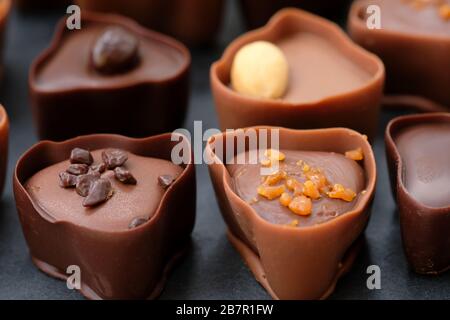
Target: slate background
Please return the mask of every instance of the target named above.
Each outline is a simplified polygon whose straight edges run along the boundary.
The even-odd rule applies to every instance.
[[[32,265],[17,215],[11,187],[11,178],[14,166],[19,156],[37,141],[29,108],[27,84],[28,71],[31,61],[50,43],[55,24],[64,11],[49,13],[21,13],[14,11],[11,15],[7,37],[4,80],[0,87],[0,102],[4,104],[10,117],[11,124],[9,158],[7,182],[4,194],[0,202],[0,299],[84,299],[79,293],[67,289],[65,283],[49,277],[39,271]],[[378,136],[374,144],[378,167],[378,184],[371,219],[365,234],[365,245],[350,273],[340,280],[331,299],[450,299],[450,273],[437,277],[427,277],[414,274],[408,267],[402,249],[398,219],[390,190],[384,152],[383,134],[387,121],[400,113],[383,111]],[[197,166],[198,193],[197,220],[193,235],[193,247],[190,253],[173,272],[160,299],[269,299],[268,294],[259,285],[226,239],[225,228],[216,203],[206,166]],[[218,59],[227,43],[244,31],[240,15],[237,11],[235,1],[227,1],[226,16],[219,41],[215,47],[193,50],[192,89],[189,112],[185,124],[188,129],[192,129],[194,120],[202,120],[204,128],[218,127],[209,85],[209,65]],[[366,267],[375,263],[381,267],[382,290],[368,290],[366,286]]]

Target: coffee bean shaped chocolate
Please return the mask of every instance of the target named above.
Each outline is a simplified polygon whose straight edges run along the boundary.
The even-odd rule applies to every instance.
[[[83,206],[88,207],[93,207],[98,205],[108,200],[112,196],[113,192],[111,182],[107,179],[101,178],[95,181],[94,181],[90,188],[88,196],[83,200]]]
[[[88,150],[80,148],[74,148],[71,152],[70,158],[70,162],[73,164],[82,164],[91,165],[93,162],[93,158],[91,154]]]
[[[128,157],[127,153],[124,151],[120,149],[107,149],[102,152],[102,159],[106,165],[108,169],[113,169],[117,167],[121,166],[127,161]]]

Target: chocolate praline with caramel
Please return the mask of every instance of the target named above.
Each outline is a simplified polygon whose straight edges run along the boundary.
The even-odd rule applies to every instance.
[[[35,60],[30,70],[29,85],[34,119],[40,139],[62,140],[85,134],[98,133],[117,133],[135,137],[142,137],[164,132],[168,132],[180,127],[187,109],[190,59],[190,54],[186,47],[177,41],[164,35],[145,29],[129,19],[121,16],[83,12],[80,30],[67,30],[65,18],[58,25],[55,37],[50,47]]]
[[[423,274],[438,274],[450,269],[450,244],[449,240],[450,224],[450,117],[450,113],[430,113],[397,117],[387,125],[385,138],[386,142],[386,152],[393,193],[397,202],[404,249],[408,260],[414,271]]]
[[[190,146],[187,140],[180,136],[178,141],[171,141],[172,134],[167,134],[141,139],[134,139],[116,135],[103,135],[82,136],[59,143],[46,141],[36,144],[19,159],[14,176],[14,192],[20,220],[33,262],[42,271],[57,278],[64,279],[71,275],[65,272],[70,265],[77,265],[81,272],[81,293],[89,299],[135,299],[154,298],[159,295],[170,270],[176,261],[186,253],[195,218],[195,175]],[[93,159],[92,167],[102,163],[102,153],[108,150],[122,150],[114,154],[127,153],[127,160],[121,166],[121,174],[119,178],[113,169],[106,169],[101,173],[97,171],[76,175],[76,185],[61,185],[61,174],[70,164],[69,154],[77,147],[90,152]],[[179,142],[188,153],[189,163],[177,165],[171,162],[171,151]],[[158,176],[168,174],[174,176],[174,182],[166,190],[158,184]],[[125,171],[133,175],[135,184],[121,178]]]
[[[228,238],[253,273],[255,277],[274,299],[324,299],[332,293],[337,282],[350,268],[360,248],[360,237],[369,219],[376,181],[376,166],[374,156],[366,137],[352,130],[340,128],[309,130],[295,130],[272,127],[253,127],[215,135],[207,143],[206,153],[209,158],[209,170],[221,211],[228,228]],[[274,168],[272,156],[257,158],[258,162],[250,162],[250,155],[271,149],[273,144],[279,146],[278,168]],[[228,150],[233,146],[245,146],[245,150]],[[273,130],[279,130],[279,140],[274,140]],[[236,163],[240,157],[247,162]],[[251,143],[251,137],[255,137],[257,143]],[[270,169],[268,174],[261,168]]]

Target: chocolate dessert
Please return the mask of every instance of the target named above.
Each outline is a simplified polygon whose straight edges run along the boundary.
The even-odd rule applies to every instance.
[[[2,105],[0,105],[0,198],[3,191],[6,174],[7,164],[8,149],[9,137],[9,122],[8,117],[6,111]]]

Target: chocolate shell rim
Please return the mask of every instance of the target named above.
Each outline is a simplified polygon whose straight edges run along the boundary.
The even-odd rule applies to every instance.
[[[43,140],[35,144],[22,154],[18,160],[14,170],[13,180],[19,188],[19,192],[25,194],[27,198],[42,218],[50,223],[57,225],[62,225],[66,224],[83,230],[87,230],[104,234],[110,234],[115,235],[129,233],[144,228],[150,228],[150,226],[156,224],[161,214],[161,210],[167,201],[169,193],[177,188],[181,181],[189,178],[189,171],[195,170],[191,145],[189,141],[184,135],[176,133],[163,133],[165,134],[156,135],[144,138],[132,138],[116,134],[95,134],[80,136],[59,142],[47,140]],[[179,165],[183,170],[177,178],[166,190],[160,200],[160,202],[153,214],[145,223],[133,229],[129,229],[108,231],[99,229],[91,228],[63,220],[56,220],[41,206],[34,201],[25,188],[22,182],[18,177],[19,169],[31,154],[42,152],[47,152],[46,148],[57,149],[62,146],[67,145],[76,145],[77,142],[88,144],[90,139],[101,139],[105,142],[105,147],[110,147],[116,142],[121,141],[125,143],[130,142],[137,143],[148,146],[152,145],[155,140],[166,139],[170,143],[172,135],[180,138],[183,142],[187,144],[190,151],[190,159],[189,163],[183,166]]]
[[[400,116],[393,119],[387,125],[385,133],[385,140],[387,145],[393,152],[395,162],[396,188],[395,192],[396,196],[400,192],[404,193],[416,207],[427,209],[427,213],[436,214],[448,214],[450,210],[450,206],[438,207],[431,207],[419,201],[413,196],[411,194],[404,184],[402,176],[403,168],[403,161],[396,144],[394,140],[395,130],[399,130],[408,127],[412,127],[415,125],[423,123],[430,123],[439,122],[437,123],[448,122],[450,125],[450,113],[446,112],[435,112],[437,113],[415,114]]]
[[[378,82],[384,81],[385,69],[383,62],[375,55],[353,42],[349,36],[335,23],[326,19],[300,9],[292,8],[285,8],[280,10],[270,18],[266,25],[256,29],[246,32],[229,43],[219,60],[215,61],[211,66],[210,71],[211,82],[225,93],[237,99],[241,99],[252,102],[262,102],[278,108],[288,108],[318,105],[337,98],[346,97],[365,90],[373,86],[376,86]],[[348,49],[357,52],[358,55],[371,59],[373,63],[378,68],[375,73],[370,75],[370,80],[364,85],[352,90],[338,94],[331,95],[327,97],[305,102],[298,102],[286,101],[282,98],[278,99],[271,99],[257,98],[237,93],[218,78],[218,68],[225,68],[226,61],[232,61],[236,51],[245,44],[249,43],[248,38],[254,39],[256,37],[259,39],[264,37],[273,30],[277,29],[279,24],[285,19],[289,19],[292,15],[299,19],[311,21],[315,23],[321,24],[321,28],[335,34],[335,39],[345,44]]]
[[[8,115],[6,111],[6,110],[2,104],[0,104],[0,130],[5,127],[9,125],[9,120]]]
[[[254,126],[252,127],[242,128],[243,130],[252,129],[256,130],[261,129],[278,129],[287,133],[287,134],[299,136],[316,134],[320,132],[340,132],[359,137],[362,143],[369,152],[369,154],[364,153],[364,159],[369,159],[373,167],[372,180],[367,173],[367,169],[363,167],[365,173],[365,193],[361,195],[357,203],[353,209],[334,218],[321,223],[308,226],[303,226],[295,228],[280,224],[272,223],[262,218],[255,210],[252,206],[245,201],[237,194],[232,186],[227,183],[227,175],[229,176],[228,170],[222,161],[215,154],[211,147],[214,137],[227,135],[223,132],[213,136],[209,139],[206,145],[208,154],[217,162],[214,162],[222,167],[222,177],[223,185],[229,201],[237,202],[246,207],[249,208],[258,223],[262,223],[275,228],[279,228],[286,231],[293,230],[290,232],[304,232],[316,230],[330,224],[338,223],[338,221],[350,215],[359,215],[365,211],[370,204],[374,195],[377,177],[375,157],[370,143],[365,139],[363,135],[354,130],[342,127],[318,129],[309,129],[301,130],[272,126]],[[230,200],[229,195],[232,195],[234,198]]]
[[[35,92],[45,95],[50,95],[54,94],[93,91],[111,91],[136,87],[144,84],[157,85],[169,83],[182,77],[188,72],[192,61],[190,51],[179,41],[171,37],[155,31],[145,28],[130,18],[125,17],[117,14],[107,13],[100,13],[87,11],[83,11],[82,16],[82,21],[97,22],[114,25],[120,25],[138,35],[142,38],[150,38],[167,46],[179,52],[183,57],[183,64],[175,74],[158,80],[152,79],[131,81],[127,83],[121,83],[104,85],[97,87],[79,85],[72,88],[60,89],[42,89],[38,84],[37,80],[41,65],[48,61],[59,48],[61,43],[66,36],[66,32],[71,32],[66,29],[66,17],[61,18],[56,27],[54,35],[50,44],[32,63],[30,68],[28,84],[30,89]]]
[[[439,35],[435,35],[423,33],[409,33],[400,31],[381,28],[382,29],[377,29],[369,30],[364,24],[359,14],[363,8],[364,0],[357,0],[352,3],[349,11],[347,24],[349,29],[356,27],[367,30],[367,32],[371,32],[375,33],[384,34],[395,37],[402,37],[406,39],[414,40],[437,41],[446,41],[450,42],[450,36]]]

